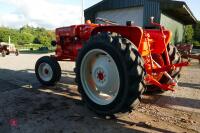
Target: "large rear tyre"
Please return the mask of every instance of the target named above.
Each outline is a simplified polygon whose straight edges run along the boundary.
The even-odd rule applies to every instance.
[[[181,55],[175,45],[171,44],[169,44],[167,48],[168,49],[171,62],[173,64],[181,63],[182,60]],[[178,68],[176,68],[176,69],[169,72],[169,73],[172,77],[173,78],[178,79],[180,77],[180,73],[182,68],[180,67]]]
[[[143,62],[137,50],[131,42],[123,38],[119,35],[108,33],[99,33],[99,34],[92,36],[88,42],[84,46],[81,50],[77,59],[76,66],[76,81],[78,85],[79,92],[80,92],[83,100],[89,108],[96,113],[102,116],[112,116],[112,114],[129,112],[138,105],[142,94],[144,90],[144,87],[142,83],[145,74],[143,66]]]
[[[45,56],[41,58],[36,62],[35,69],[35,71],[37,79],[39,80],[42,85],[51,86],[55,85],[60,79],[61,77],[61,69],[59,64],[56,59],[53,58],[48,56]]]
[[[169,55],[171,63],[172,64],[174,64],[181,63],[182,59],[181,60],[181,56],[179,52],[175,46],[176,45],[170,44],[167,46],[167,48]],[[174,70],[168,71],[168,74],[173,78],[177,80],[178,80],[179,76],[180,78],[181,67],[175,69]],[[162,79],[159,81],[164,84],[168,84],[170,81],[170,79],[163,75]],[[166,62],[165,59],[164,61]]]

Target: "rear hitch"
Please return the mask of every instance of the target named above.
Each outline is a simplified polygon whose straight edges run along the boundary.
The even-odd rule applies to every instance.
[[[172,87],[176,86],[178,84],[176,82],[172,82],[169,84],[162,84],[160,83],[150,75],[148,75],[150,74],[146,75],[145,80],[146,84],[149,84],[157,86],[162,90],[167,91],[171,90],[169,91],[175,91]]]

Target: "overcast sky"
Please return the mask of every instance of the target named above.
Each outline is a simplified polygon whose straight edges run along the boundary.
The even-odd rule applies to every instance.
[[[14,28],[19,28],[26,24],[36,27],[44,27],[49,29],[53,29],[57,27],[70,25],[73,24],[80,24],[81,20],[81,0],[0,0],[0,26],[6,26]],[[188,5],[194,14],[196,18],[200,20],[200,10],[199,6],[200,4],[200,0],[183,0],[186,1]],[[102,0],[84,0],[84,8],[87,8],[94,4]]]

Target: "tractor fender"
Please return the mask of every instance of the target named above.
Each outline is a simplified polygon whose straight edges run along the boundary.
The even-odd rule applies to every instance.
[[[120,35],[129,40],[137,47],[139,47],[140,42],[141,43],[143,36],[143,29],[140,27],[124,26],[115,25],[111,25],[109,26],[102,26],[94,28],[92,32],[91,31],[91,35],[95,35],[100,32],[112,32],[120,34]]]

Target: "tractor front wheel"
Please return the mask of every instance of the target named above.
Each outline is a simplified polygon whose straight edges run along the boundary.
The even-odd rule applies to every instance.
[[[144,90],[143,84],[142,83],[144,75],[144,71],[143,64],[142,60],[137,50],[131,42],[124,38],[118,35],[109,33],[99,33],[98,35],[92,36],[85,46],[81,50],[78,57],[76,64],[76,81],[83,100],[90,109],[96,113],[102,116],[111,116],[117,113],[123,113],[131,111],[131,109],[137,106]]]
[[[56,84],[60,79],[61,77],[61,70],[60,66],[57,61],[57,60],[51,57],[45,56],[41,58],[37,61],[37,62],[35,66],[35,71],[37,79],[39,80],[41,84],[48,86],[52,86]]]
[[[2,57],[5,57],[6,55],[6,51],[4,49],[2,52]]]
[[[16,50],[15,53],[16,56],[19,56],[19,50]]]

